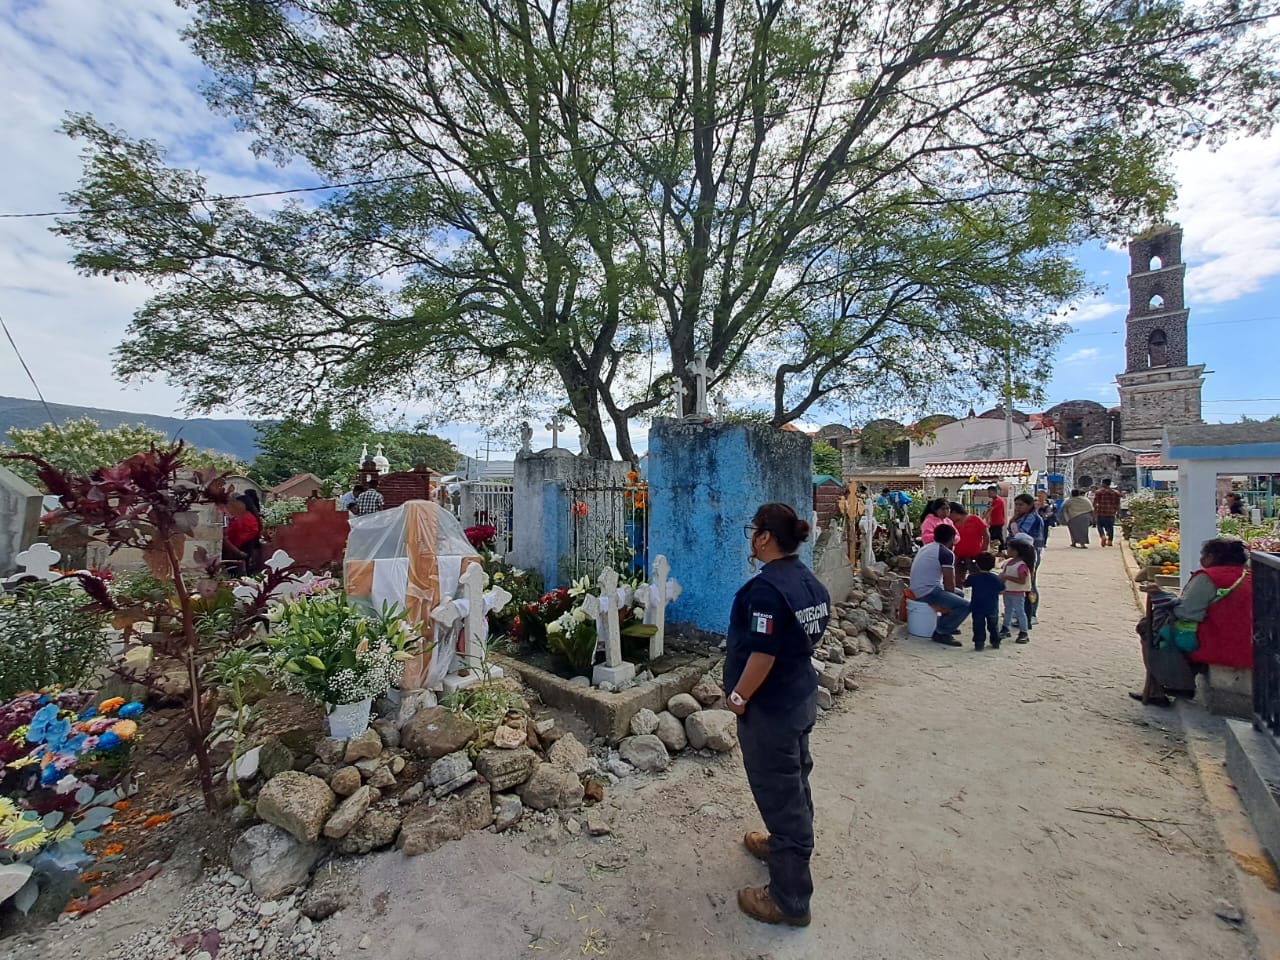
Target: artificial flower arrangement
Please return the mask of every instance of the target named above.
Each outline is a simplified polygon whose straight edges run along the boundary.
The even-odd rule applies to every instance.
[[[481,524],[464,528],[464,534],[471,545],[477,550],[483,553],[492,552],[497,531],[495,526],[488,524]]]
[[[93,693],[75,690],[52,690],[40,693],[24,693],[0,709],[0,864],[22,864],[46,853],[59,865],[74,866],[90,859],[84,844],[98,837],[125,793],[120,783],[127,766],[130,749],[139,734],[138,718],[145,712],[142,704],[115,697],[94,704]]]
[[[381,695],[400,682],[405,663],[419,653],[421,634],[400,609],[385,604],[376,616],[366,616],[341,594],[323,593],[296,597],[274,605],[267,614],[270,625],[267,642],[281,685],[287,690],[332,707],[361,702]]]

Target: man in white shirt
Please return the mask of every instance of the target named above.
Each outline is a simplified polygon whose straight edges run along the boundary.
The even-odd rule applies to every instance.
[[[956,536],[955,528],[941,523],[934,531],[934,540],[922,547],[913,560],[910,572],[910,589],[917,601],[944,608],[931,639],[943,645],[957,647],[963,645],[955,637],[969,612],[970,604],[962,595],[956,592],[956,558],[952,549]]]

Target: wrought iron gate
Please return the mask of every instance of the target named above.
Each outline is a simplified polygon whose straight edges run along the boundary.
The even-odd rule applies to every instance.
[[[464,481],[459,486],[458,498],[453,503],[453,508],[464,528],[478,526],[492,526],[495,530],[493,550],[503,558],[512,550],[512,540],[514,492],[510,484],[488,481]]]
[[[572,532],[567,574],[574,579],[586,576],[595,579],[605,567],[610,567],[625,576],[629,573],[643,575],[648,569],[648,488],[644,482],[636,480],[623,485],[569,487],[567,491]]]

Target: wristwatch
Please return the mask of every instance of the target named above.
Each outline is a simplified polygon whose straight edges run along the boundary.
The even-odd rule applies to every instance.
[[[729,702],[736,706],[743,707],[747,705],[747,700],[745,699],[735,691],[731,692],[728,698]]]

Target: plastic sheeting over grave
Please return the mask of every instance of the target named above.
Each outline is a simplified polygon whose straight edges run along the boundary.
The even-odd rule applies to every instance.
[[[459,521],[450,511],[433,502],[414,499],[394,508],[352,518],[344,563],[345,590],[354,605],[374,614],[386,603],[403,609],[430,642],[434,634],[430,614],[440,603],[457,598],[462,572],[471,564],[480,562],[480,557],[467,539]],[[428,672],[434,677],[442,671],[431,669],[432,652],[428,652],[407,664],[401,686],[405,690],[428,686]],[[436,663],[447,671],[448,663]]]

